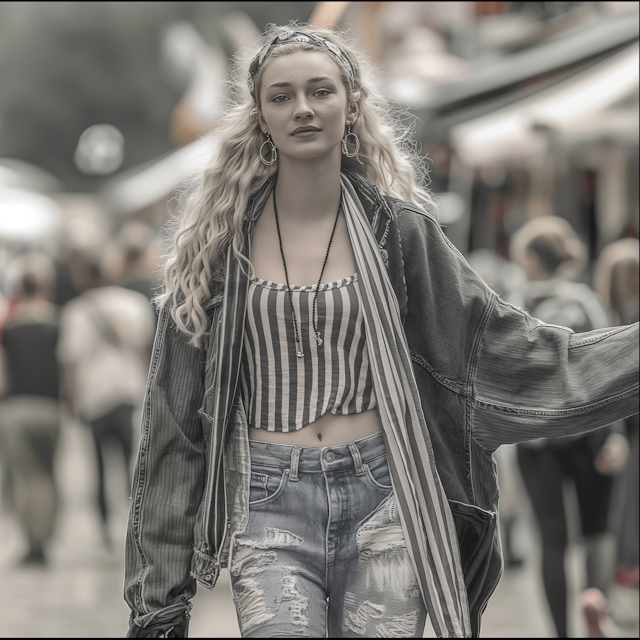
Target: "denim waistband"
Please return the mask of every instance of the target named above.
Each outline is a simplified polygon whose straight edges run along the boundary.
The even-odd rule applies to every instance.
[[[291,476],[296,477],[298,471],[305,472],[314,472],[333,471],[353,467],[358,475],[364,472],[362,464],[386,454],[385,446],[382,432],[377,433],[349,443],[331,446],[297,446],[271,443],[249,440],[251,463],[263,466],[271,466],[284,469],[291,469]]]

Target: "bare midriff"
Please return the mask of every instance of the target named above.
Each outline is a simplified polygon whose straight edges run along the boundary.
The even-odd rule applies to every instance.
[[[376,408],[365,412],[348,415],[334,415],[328,412],[312,423],[297,431],[283,432],[276,432],[253,428],[249,428],[249,439],[259,441],[298,446],[333,446],[354,441],[381,431]]]

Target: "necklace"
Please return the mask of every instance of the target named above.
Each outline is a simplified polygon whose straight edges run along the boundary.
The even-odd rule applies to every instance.
[[[284,268],[288,294],[294,323],[294,329],[296,344],[296,354],[298,358],[304,357],[300,341],[295,310],[293,305],[291,288],[289,283],[288,274],[282,243],[276,202],[275,185],[272,192],[274,210],[277,230],[278,234],[280,250]],[[312,321],[314,332],[314,336],[319,346],[322,345],[322,339],[316,325],[316,306],[318,293],[325,267],[327,262],[339,215],[342,205],[342,191],[333,227],[326,254],[316,289],[313,302],[312,311]]]

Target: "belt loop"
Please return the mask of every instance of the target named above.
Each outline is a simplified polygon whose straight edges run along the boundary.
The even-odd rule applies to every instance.
[[[360,476],[365,474],[365,469],[363,465],[359,450],[355,443],[348,443],[347,445],[351,453],[352,457],[354,461],[356,472],[356,476]]]
[[[298,465],[300,456],[302,449],[301,447],[293,447],[291,455],[291,463],[289,476],[289,480],[294,482],[299,480],[298,475]]]

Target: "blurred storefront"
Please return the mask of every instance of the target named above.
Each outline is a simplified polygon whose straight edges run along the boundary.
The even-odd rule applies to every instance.
[[[454,243],[465,253],[484,247],[506,256],[509,237],[527,218],[551,212],[569,219],[587,241],[593,259],[605,244],[625,235],[638,235],[637,155],[638,141],[637,3],[535,3],[483,2],[424,3],[318,3],[309,21],[353,29],[361,36],[360,43],[387,74],[389,94],[417,119],[415,136],[430,160],[432,188],[440,198],[441,220]],[[151,165],[117,178],[102,191],[108,203],[122,215],[138,215],[158,225],[167,215],[166,203],[176,186],[204,163],[208,144],[201,138]],[[259,33],[247,15],[237,11],[225,25],[230,38],[247,45]],[[192,131],[185,139],[197,137],[195,98],[198,93],[193,84],[177,110],[182,131]],[[215,64],[209,63],[209,76],[213,77]]]
[[[638,152],[638,7],[635,12],[600,14],[523,50],[499,55],[466,79],[436,87],[418,113],[421,122],[417,135],[433,162],[433,189],[444,193],[443,204],[447,205],[454,193],[458,198],[450,216],[445,205],[443,222],[449,222],[447,233],[463,252],[489,247],[506,258],[509,237],[527,218],[552,213],[567,218],[587,242],[592,260],[606,244],[621,237],[638,235],[638,194],[637,190]]]
[[[431,188],[439,196],[441,221],[452,240],[464,253],[485,247],[505,256],[510,234],[529,217],[552,212],[568,218],[588,243],[593,258],[608,241],[638,233],[638,77],[637,69],[638,3],[594,2],[303,2],[281,3],[271,13],[262,3],[232,3],[206,8],[198,3],[167,3],[146,26],[155,30],[143,58],[148,62],[152,50],[160,75],[163,115],[144,116],[144,121],[164,128],[163,151],[133,149],[137,119],[118,122],[102,113],[100,122],[86,122],[74,152],[62,145],[94,187],[81,196],[63,193],[69,186],[53,175],[44,191],[63,209],[63,218],[77,221],[82,200],[91,220],[102,219],[107,236],[134,217],[160,230],[169,217],[172,199],[180,185],[202,167],[213,150],[204,134],[216,121],[224,102],[229,62],[235,51],[253,43],[268,21],[298,20],[349,29],[385,75],[387,92],[405,113],[415,117],[415,136],[431,166]],[[94,14],[86,5],[74,25],[66,23],[62,33],[96,29],[96,16],[104,15],[110,29],[120,30],[123,17],[133,25],[145,20],[139,3],[122,14],[100,3]],[[17,169],[0,165],[0,185],[9,172]],[[17,7],[4,10],[7,16],[25,13]],[[132,103],[141,98],[137,87]]]

